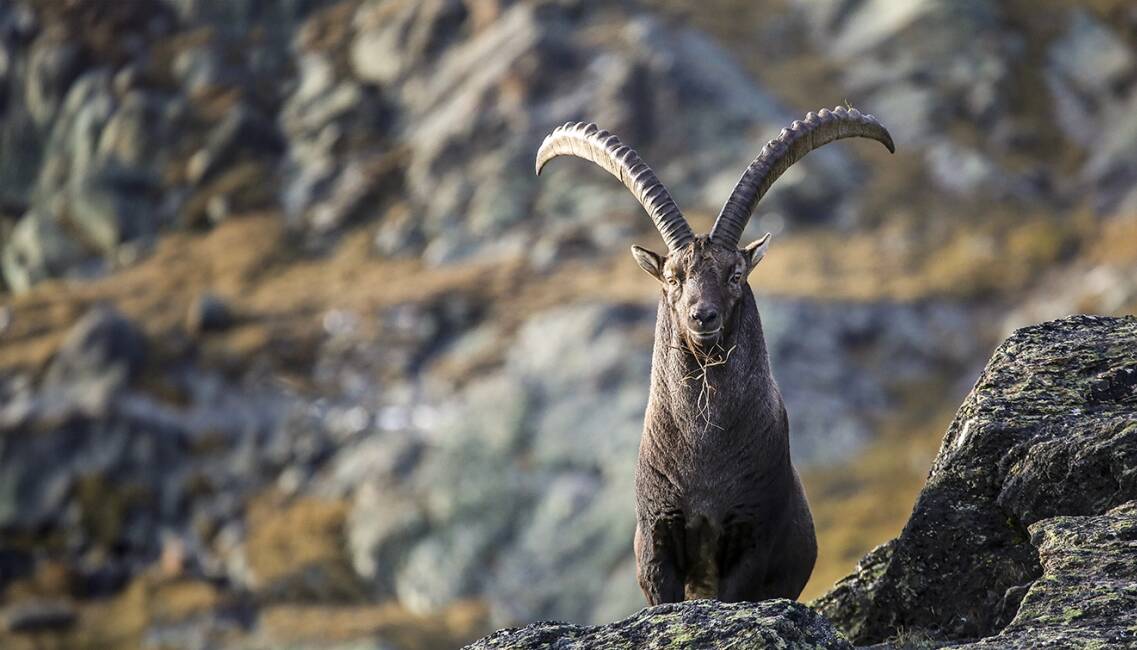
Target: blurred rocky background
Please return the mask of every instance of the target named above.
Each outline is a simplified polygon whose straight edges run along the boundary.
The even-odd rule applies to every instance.
[[[1137,312],[1137,6],[1123,0],[735,0],[607,2],[596,0],[8,0],[0,4],[0,638],[3,648],[452,648],[497,627],[543,619],[606,623],[642,607],[632,562],[632,469],[646,397],[657,285],[626,254],[631,243],[663,247],[633,198],[613,179],[584,162],[555,162],[538,183],[531,166],[540,138],[560,122],[590,119],[621,135],[657,170],[698,230],[707,227],[745,166],[772,135],[808,110],[848,103],[880,117],[897,140],[897,155],[851,140],[813,154],[776,184],[744,237],[776,233],[771,252],[752,278],[821,538],[820,561],[803,599],[819,596],[905,521],[950,418],[997,341],[1013,328],[1074,312]]]

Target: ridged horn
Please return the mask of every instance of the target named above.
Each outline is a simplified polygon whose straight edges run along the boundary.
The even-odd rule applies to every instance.
[[[710,232],[710,240],[728,246],[737,246],[744,228],[760,200],[777,178],[791,166],[811,151],[835,140],[852,137],[865,137],[881,142],[890,152],[895,153],[894,142],[887,130],[875,117],[852,108],[837,107],[808,113],[804,120],[794,122],[764,146],[757,158],[748,166],[723,207]]]
[[[643,162],[634,150],[621,142],[618,137],[592,123],[570,123],[558,127],[544,139],[537,153],[536,162],[536,172],[539,176],[544,166],[555,157],[569,155],[586,159],[598,165],[619,179],[645,209],[662,236],[670,252],[677,251],[694,239],[693,232],[666,188],[648,165]]]

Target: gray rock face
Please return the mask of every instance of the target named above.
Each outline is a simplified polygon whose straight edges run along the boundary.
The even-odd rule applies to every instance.
[[[42,212],[26,213],[13,229],[9,238],[0,250],[0,269],[3,273],[5,283],[13,292],[25,292],[35,284],[48,278],[61,276],[74,267],[76,262],[87,258],[87,251],[64,231],[56,219]]]
[[[130,577],[156,560],[165,538],[173,536],[186,546],[187,565],[207,575],[245,584],[247,572],[234,558],[239,552],[245,499],[272,484],[285,467],[304,475],[328,453],[330,427],[315,426],[294,414],[307,412],[309,403],[282,394],[261,377],[240,384],[175,360],[160,370],[162,383],[179,398],[177,404],[149,392],[136,380],[150,346],[137,326],[109,308],[96,308],[74,325],[40,379],[3,375],[0,390],[0,566],[18,576],[27,562],[9,541],[52,534],[52,558],[75,570],[78,594],[100,595],[115,591]],[[216,539],[232,538],[213,547],[203,537],[224,529],[230,531]]]
[[[463,597],[479,594],[489,600],[499,621],[512,622],[556,615],[587,621],[599,618],[591,600],[603,587],[594,581],[612,572],[630,556],[633,521],[631,514],[631,467],[647,392],[650,346],[628,353],[627,338],[641,336],[650,323],[651,309],[632,306],[575,305],[537,314],[524,326],[507,354],[502,372],[471,382],[431,418],[434,424],[420,433],[425,444],[415,468],[395,486],[400,467],[371,477],[380,483],[357,492],[348,531],[357,570],[371,580],[378,593],[392,593],[415,611],[430,613]],[[622,616],[638,605],[638,599],[618,605]],[[460,339],[455,349],[466,349]]]
[[[282,140],[267,112],[275,115],[291,60],[282,54],[301,17],[321,3],[307,0],[286,3],[189,1],[176,3],[184,23],[164,1],[148,0],[96,9],[87,4],[47,7],[21,2],[6,3],[0,14],[0,194],[0,200],[29,208],[17,231],[21,243],[6,242],[3,266],[7,285],[21,291],[46,278],[85,274],[91,258],[117,263],[121,244],[151,237],[177,223],[219,220],[231,212],[257,209],[276,204],[275,188],[257,187],[282,154]],[[238,105],[219,119],[209,100],[229,92]],[[171,32],[207,30],[164,51]],[[234,26],[266,20],[258,38]]]
[[[1054,104],[1057,125],[1070,138],[1085,148],[1089,154],[1080,180],[1095,190],[1095,206],[1102,213],[1122,212],[1137,206],[1137,194],[1132,191],[1137,174],[1131,163],[1137,153],[1137,119],[1134,115],[1137,104],[1137,56],[1112,25],[1104,24],[1082,9],[1070,9],[1065,16],[1065,29],[1047,51],[1046,81]]]
[[[96,381],[109,375],[115,376],[115,389],[123,387],[141,370],[146,354],[146,342],[144,334],[137,329],[135,325],[110,308],[96,308],[79,320],[73,327],[57,352],[45,375],[44,382],[47,387],[58,387],[73,382]]]
[[[1137,68],[1137,57],[1119,36],[1084,10],[1069,10],[1065,31],[1051,46],[1048,53],[1047,81],[1054,94],[1059,126],[1073,139],[1087,147],[1093,145],[1100,136],[1101,119],[1115,92]]]
[[[186,318],[186,329],[191,333],[200,333],[225,329],[233,324],[235,320],[235,316],[230,305],[216,295],[207,293],[200,296],[191,306]]]
[[[633,616],[618,622],[591,627],[553,623],[537,623],[521,628],[502,630],[467,646],[470,650],[509,649],[522,650],[554,647],[567,649],[605,648],[620,649],[657,649],[679,647],[702,648],[720,647],[810,649],[852,649],[851,645],[822,617],[804,605],[783,599],[752,603],[724,603],[702,600],[646,608]]]
[[[629,232],[650,232],[650,224],[621,187],[586,165],[566,165],[539,183],[532,173],[532,156],[543,135],[566,120],[593,119],[638,148],[689,207],[717,211],[741,172],[767,139],[796,117],[750,79],[722,48],[700,33],[664,23],[632,7],[586,2],[516,3],[503,7],[492,21],[456,1],[362,3],[354,15],[348,66],[338,61],[335,53],[298,47],[300,80],[280,118],[290,140],[289,167],[293,181],[284,201],[294,223],[309,229],[329,230],[346,221],[344,203],[383,220],[378,241],[383,255],[419,253],[432,263],[532,254],[538,264],[568,253],[623,246]],[[783,178],[766,203],[771,210],[793,211],[799,220],[821,220],[833,211],[838,195],[851,188],[859,176],[843,151],[827,150],[810,156],[801,171]],[[401,221],[376,201],[361,201],[353,176],[371,180],[361,185],[377,185],[376,150],[403,154],[405,177],[398,180],[414,220]]]
[[[858,643],[880,642],[901,630],[925,630],[937,638],[964,639],[990,636],[1004,629],[1012,641],[1036,626],[1057,625],[1048,612],[1067,605],[1076,547],[1087,542],[1078,529],[1125,526],[1110,519],[1132,518],[1131,508],[1105,514],[1137,496],[1137,318],[1099,318],[1079,316],[1018,330],[998,348],[949,429],[926,485],[901,536],[869,554],[854,573],[817,601],[818,608]],[[1096,604],[1096,574],[1085,576],[1080,588]],[[1098,631],[1106,638],[1119,638],[1127,629],[1124,621]],[[1101,580],[1109,581],[1114,567],[1101,567]],[[1025,592],[1034,596],[1019,606]],[[1079,614],[1070,614],[1069,624],[1075,624]],[[1103,605],[1096,613],[1112,611]]]
[[[987,122],[1004,111],[1007,100],[1002,91],[1015,55],[1015,37],[1000,26],[998,4],[980,0],[961,2],[930,0],[896,3],[885,0],[826,0],[822,2],[798,2],[808,19],[819,49],[841,65],[850,91],[889,127],[897,142],[924,143],[952,119],[963,117],[974,122]]]

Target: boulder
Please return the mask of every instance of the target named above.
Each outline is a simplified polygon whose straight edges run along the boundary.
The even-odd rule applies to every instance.
[[[1131,631],[1133,622],[1109,615],[1112,605],[1098,602],[1099,585],[1121,572],[1131,528],[1132,508],[1110,512],[1137,496],[1137,319],[1076,316],[1018,330],[998,348],[948,430],[928,480],[901,535],[867,555],[855,571],[815,604],[857,644],[881,642],[902,631],[921,630],[936,638],[951,640],[978,639],[1002,632],[1024,640],[1033,628],[1075,625],[1082,615],[1103,622],[1094,633],[1110,639]],[[1087,558],[1076,550],[1079,543],[1091,546],[1092,529],[1106,536],[1098,549],[1112,558],[1097,564],[1096,573],[1083,574],[1070,568]],[[1084,611],[1054,615],[1055,610],[1084,598]],[[1113,598],[1131,598],[1123,584]],[[1111,533],[1118,542],[1104,543]]]
[[[72,328],[57,352],[46,372],[44,382],[47,387],[59,387],[71,383],[97,380],[109,374],[118,377],[118,386],[123,386],[140,371],[146,355],[146,342],[144,334],[130,321],[110,307],[96,307],[79,320]]]
[[[193,334],[199,334],[214,331],[223,330],[234,324],[235,318],[233,311],[227,302],[212,293],[203,293],[191,305],[188,311],[185,324],[187,331]]]
[[[998,635],[976,642],[949,647],[961,649],[1032,647],[1131,647],[1137,644],[1137,501],[1130,501],[1101,515],[1052,517],[1030,525],[1031,544],[1037,548],[1042,566],[1042,576],[1027,589],[1015,617]]]
[[[0,268],[6,285],[14,292],[26,292],[36,283],[49,278],[64,275],[69,268],[86,258],[86,251],[59,223],[57,219],[46,213],[35,211],[24,215],[12,230],[9,238],[0,250]]]
[[[66,629],[74,625],[78,617],[77,613],[73,607],[64,602],[40,601],[31,601],[9,607],[4,612],[4,617],[8,631],[15,633],[24,633],[29,634]]]
[[[851,645],[821,616],[802,604],[783,599],[753,603],[725,603],[709,600],[690,601],[647,608],[621,621],[605,625],[585,626],[546,622],[499,631],[468,646],[468,650],[512,649],[519,650],[555,647],[567,650],[592,648],[639,649],[736,647],[806,649],[852,649]]]

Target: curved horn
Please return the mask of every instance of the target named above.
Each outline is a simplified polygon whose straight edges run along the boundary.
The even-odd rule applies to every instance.
[[[683,247],[694,238],[693,232],[666,188],[633,149],[625,145],[615,136],[591,123],[570,123],[557,128],[545,138],[537,153],[536,162],[536,172],[539,176],[543,167],[553,158],[564,155],[580,157],[595,163],[619,179],[646,210],[662,236],[669,250],[676,251]]]
[[[838,107],[808,113],[804,121],[794,121],[791,126],[781,131],[780,135],[766,144],[758,156],[747,168],[723,207],[710,232],[710,240],[728,246],[737,246],[743,230],[759,201],[776,179],[791,166],[811,151],[837,139],[852,137],[865,137],[881,142],[890,152],[895,153],[894,141],[883,125],[873,116],[851,108]]]

